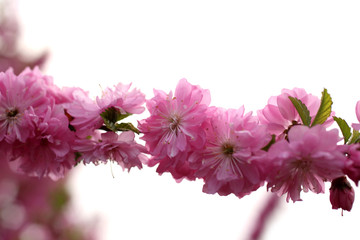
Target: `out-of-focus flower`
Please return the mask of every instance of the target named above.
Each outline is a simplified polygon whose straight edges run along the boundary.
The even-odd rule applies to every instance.
[[[5,71],[10,68],[14,69],[15,74],[19,74],[21,72],[27,67],[32,68],[36,66],[41,66],[45,63],[48,56],[48,52],[44,52],[38,56],[23,55],[25,54],[18,47],[18,42],[20,30],[19,24],[17,18],[17,12],[16,1],[12,0],[6,0],[0,2],[0,71]]]
[[[80,139],[75,142],[74,150],[78,151],[82,155],[78,158],[83,160],[84,164],[87,164],[91,162],[97,165],[99,162],[106,163],[110,160],[116,162],[125,169],[127,169],[130,171],[131,168],[137,166],[140,170],[142,167],[142,161],[145,161],[146,157],[143,153],[146,153],[146,149],[143,145],[138,144],[134,141],[135,136],[134,132],[130,131],[126,131],[119,134],[119,135],[113,132],[99,133],[89,139]]]
[[[147,101],[147,107],[151,115],[150,117],[139,122],[139,128],[143,135],[142,139],[146,142],[146,146],[150,153],[153,157],[148,161],[148,165],[153,166],[159,163],[158,172],[161,173],[167,171],[171,172],[176,179],[181,179],[180,168],[182,173],[187,173],[184,177],[193,178],[192,172],[188,167],[188,162],[185,158],[188,153],[202,149],[205,143],[206,135],[203,125],[207,117],[207,112],[210,101],[210,94],[208,90],[204,90],[199,86],[192,85],[185,79],[181,79],[177,85],[174,96],[172,92],[168,94],[158,90],[154,90],[155,97]]]
[[[265,146],[269,141],[270,137],[265,130],[265,126],[259,125],[257,118],[250,113],[244,114],[244,106],[236,110],[232,109],[226,110],[218,108],[209,116],[209,124],[206,128],[206,144],[201,155],[194,156],[191,160],[192,163],[201,165],[195,174],[198,178],[203,178],[205,183],[203,188],[203,192],[211,194],[218,193],[221,195],[227,195],[232,193],[239,197],[242,197],[249,194],[263,184],[263,177],[261,174],[261,164],[260,157],[265,153],[261,148]]]
[[[352,209],[353,201],[354,203],[355,194],[354,190],[350,184],[347,180],[345,176],[343,176],[333,180],[330,189],[330,201],[332,205],[332,209],[337,209],[341,208],[343,210],[349,211]]]
[[[330,181],[343,175],[342,169],[344,169],[346,160],[344,155],[339,149],[337,144],[340,139],[338,135],[338,129],[333,129],[329,131],[322,125],[317,125],[310,128],[306,126],[293,126],[288,133],[288,137],[289,141],[284,140],[280,140],[270,147],[268,158],[269,163],[268,170],[268,188],[279,195],[287,194],[287,202],[290,199],[295,202],[300,200],[300,191],[308,192],[309,190],[315,193],[324,193],[324,181]]]

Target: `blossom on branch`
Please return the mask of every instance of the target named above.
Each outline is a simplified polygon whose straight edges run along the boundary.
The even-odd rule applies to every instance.
[[[131,168],[137,166],[140,170],[142,167],[142,161],[146,161],[146,156],[143,154],[147,152],[146,151],[145,147],[141,145],[136,143],[134,139],[135,135],[133,131],[128,131],[120,133],[119,135],[115,133],[110,131],[111,132],[102,133],[96,132],[96,134],[90,138],[76,140],[74,148],[77,152],[82,153],[78,160],[83,159],[84,164],[87,164],[91,162],[97,165],[99,162],[106,163],[110,160],[110,161],[117,162],[123,169],[127,169],[130,171]]]
[[[266,153],[261,149],[270,141],[270,136],[265,130],[265,126],[259,125],[257,118],[252,116],[252,112],[245,114],[244,106],[238,109],[231,109],[227,110],[218,108],[209,117],[209,123],[206,127],[206,143],[203,151],[200,155],[196,154],[192,159],[193,164],[199,164],[200,166],[195,175],[200,178],[204,179],[203,192],[211,194],[217,193],[220,195],[228,195],[232,193],[239,197],[247,195],[258,188],[263,184],[264,177],[262,174],[262,156]]]
[[[192,172],[190,169],[183,171],[189,174],[185,176],[179,176],[178,169],[188,168],[188,161],[184,158],[184,154],[202,149],[205,143],[206,135],[203,125],[207,118],[206,112],[210,103],[210,95],[209,91],[188,83],[186,79],[181,79],[176,87],[175,94],[171,92],[168,94],[159,90],[154,90],[155,96],[146,103],[148,109],[151,115],[146,119],[139,122],[139,128],[143,135],[142,139],[146,142],[146,146],[152,156],[148,161],[148,165],[153,166],[159,163],[158,172],[161,173],[168,171],[172,173],[178,179],[185,177],[193,180]]]
[[[18,166],[17,170],[27,174],[27,175],[41,177],[50,177],[53,179],[57,179],[63,177],[66,171],[70,169],[74,166],[74,159],[75,155],[70,146],[74,140],[74,134],[68,129],[68,120],[64,113],[64,109],[58,105],[52,107],[48,106],[47,111],[40,115],[36,114],[32,108],[25,113],[25,118],[31,127],[32,130],[30,135],[25,142],[16,141],[12,145],[12,164]]]
[[[113,89],[107,88],[103,93],[103,95],[100,99],[98,96],[94,102],[85,91],[77,91],[74,97],[74,101],[66,105],[67,111],[72,118],[71,125],[76,129],[76,133],[78,136],[85,137],[92,134],[93,131],[100,128],[104,122],[100,114],[110,108],[114,108],[121,114],[137,114],[141,113],[146,109],[142,106],[145,101],[145,95],[135,88],[129,91],[131,84],[126,85],[119,83]]]
[[[343,175],[343,171],[346,159],[344,155],[340,150],[337,144],[340,140],[337,129],[333,129],[329,131],[322,125],[317,125],[310,128],[306,126],[293,126],[288,133],[288,141],[284,140],[280,140],[272,145],[268,153],[268,169],[267,186],[272,192],[276,192],[280,196],[287,193],[287,202],[290,198],[293,202],[301,200],[300,193],[302,191],[306,192],[310,190],[315,193],[324,193],[324,181],[330,181]]]
[[[295,125],[299,125],[303,124],[299,114],[291,101],[290,102],[289,96],[299,99],[307,108],[312,119],[316,114],[319,108],[320,104],[320,99],[317,97],[307,93],[304,89],[298,88],[294,88],[293,90],[283,89],[280,95],[271,97],[268,101],[268,105],[264,109],[257,111],[257,114],[261,123],[267,125],[268,131],[272,134],[274,134],[280,138],[283,138],[287,136],[287,133],[291,127]]]

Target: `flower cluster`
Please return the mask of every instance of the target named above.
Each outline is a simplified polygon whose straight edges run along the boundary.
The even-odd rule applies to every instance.
[[[119,84],[113,89],[107,89],[101,98],[92,101],[84,91],[78,88],[65,88],[61,89],[54,85],[51,78],[42,74],[36,67],[34,70],[27,69],[17,76],[13,73],[12,68],[5,72],[0,73],[0,151],[8,159],[11,166],[15,171],[24,173],[30,176],[45,177],[56,179],[63,177],[66,172],[82,160],[86,163],[106,162],[110,160],[115,161],[128,170],[133,166],[142,167],[141,159],[146,148],[134,141],[136,128],[129,123],[116,123],[120,120],[132,114],[144,111],[144,107],[140,106],[146,101],[144,95],[136,89],[129,91],[130,85]],[[120,135],[116,134],[117,129],[123,131]]]
[[[158,164],[157,173],[169,172],[178,182],[185,178],[190,180],[199,179],[204,180],[203,193],[226,195],[233,194],[241,198],[265,184],[269,190],[280,196],[285,194],[287,201],[301,201],[300,192],[325,193],[325,182],[333,182],[330,192],[330,198],[334,209],[340,208],[350,211],[354,198],[353,189],[346,179],[346,175],[357,184],[360,178],[360,153],[358,124],[353,125],[354,129],[352,133],[348,124],[331,110],[332,100],[325,88],[321,99],[308,93],[303,89],[284,89],[281,94],[270,98],[267,105],[255,115],[250,112],[246,113],[243,105],[238,109],[227,109],[211,106],[209,91],[193,85],[182,79],[178,84],[174,94],[156,90],[153,98],[147,100],[147,107],[150,113],[149,117],[139,122],[139,128],[143,135],[142,137],[151,156],[147,163],[150,167]],[[335,120],[339,126],[345,143],[340,145],[341,138],[338,129],[329,129]],[[360,121],[360,103],[357,103],[357,115]],[[340,179],[348,184],[336,184]]]
[[[91,100],[88,93],[78,88],[65,88],[61,89],[54,85],[51,78],[43,75],[37,68],[33,70],[27,69],[17,76],[10,70],[0,74],[0,150],[14,170],[32,176],[58,178],[64,176],[65,172],[80,162],[97,164],[112,161],[129,170],[133,167],[141,168],[144,163],[149,166],[157,166],[157,172],[161,174],[168,172],[179,182],[184,179],[193,180],[200,179],[204,180],[203,193],[226,195],[233,194],[240,198],[266,185],[268,190],[280,196],[286,194],[286,200],[301,201],[301,192],[325,193],[325,182],[333,182],[330,191],[330,198],[333,208],[351,209],[354,198],[354,192],[347,178],[351,179],[357,186],[360,177],[360,142],[359,124],[353,123],[353,130],[343,119],[336,117],[331,108],[332,100],[326,89],[323,91],[321,99],[308,93],[303,89],[284,89],[281,94],[270,98],[267,105],[255,115],[251,112],[246,112],[244,106],[234,109],[225,109],[210,105],[210,92],[196,85],[192,85],[185,79],[180,80],[174,92],[166,93],[160,90],[154,90],[154,97],[146,100],[144,94],[128,85],[119,83],[112,88],[106,88],[100,97]],[[124,121],[130,115],[142,113],[145,109],[144,102],[151,116],[138,122],[138,128],[132,124]],[[344,137],[340,138],[338,129],[328,129],[335,121]],[[135,141],[135,134],[140,134],[145,146]],[[360,100],[356,107],[356,114],[360,121]],[[344,144],[339,143],[343,138]]]

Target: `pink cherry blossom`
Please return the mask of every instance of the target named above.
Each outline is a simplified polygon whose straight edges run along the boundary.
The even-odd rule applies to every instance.
[[[291,198],[294,202],[300,200],[300,191],[308,192],[309,190],[315,193],[324,193],[324,181],[330,181],[343,175],[342,171],[345,165],[345,156],[339,149],[337,144],[340,139],[338,135],[338,129],[333,129],[329,131],[322,125],[317,125],[311,128],[301,125],[291,127],[288,136],[288,141],[284,140],[280,140],[270,147],[268,157],[269,163],[267,180],[269,189],[279,195],[287,194],[287,202]]]
[[[151,115],[146,119],[139,122],[139,128],[143,135],[141,139],[145,140],[147,149],[153,157],[148,161],[148,165],[153,166],[159,163],[158,173],[162,173],[169,170],[177,180],[182,177],[179,171],[187,174],[185,176],[193,179],[191,171],[188,167],[188,163],[185,157],[187,153],[197,150],[202,149],[205,143],[205,129],[202,127],[207,117],[206,113],[210,102],[210,94],[208,90],[204,90],[199,86],[192,85],[185,79],[181,79],[177,85],[174,96],[172,92],[168,94],[158,90],[154,90],[155,97],[147,101],[147,107]]]
[[[11,68],[8,71],[0,73],[0,141],[4,139],[8,142],[13,143],[16,139],[24,143],[29,136],[31,129],[27,122],[23,118],[25,111],[32,107],[34,111],[40,113],[44,111],[49,103],[49,99],[46,98],[46,91],[39,82],[37,78],[28,78],[28,71],[17,76],[13,72]]]
[[[143,105],[145,101],[145,95],[136,89],[130,90],[131,84],[125,85],[120,83],[112,89],[109,88],[105,90],[101,98],[97,97],[95,102],[92,100],[85,91],[81,92],[77,89],[75,94],[73,94],[74,100],[71,104],[66,104],[67,112],[75,119],[70,123],[76,128],[76,135],[83,136],[91,135],[92,131],[101,127],[103,123],[103,121],[100,115],[103,112],[107,109],[113,107],[119,111],[122,114],[130,113],[131,114],[138,114],[144,111]]]
[[[298,88],[294,88],[293,90],[283,89],[280,95],[271,97],[268,101],[268,105],[263,109],[258,111],[257,114],[261,123],[267,125],[270,133],[279,136],[284,136],[291,126],[295,125],[302,124],[301,119],[295,108],[289,98],[289,96],[296,98],[302,101],[307,107],[310,113],[310,117],[314,117],[316,114],[320,105],[320,99],[317,97],[307,93],[304,89]]]
[[[68,103],[74,100],[73,93],[74,91],[78,91],[80,89],[78,88],[73,88],[65,87],[61,89],[56,85],[55,85],[52,77],[43,74],[37,66],[33,69],[27,68],[21,73],[22,77],[27,79],[27,81],[35,81],[45,90],[47,99],[51,99],[53,100],[55,104],[59,104]]]
[[[343,176],[333,180],[331,185],[330,192],[330,201],[332,205],[332,209],[337,209],[341,208],[343,210],[349,211],[352,209],[353,201],[354,203],[355,194],[354,190],[350,184],[347,180],[345,176]]]
[[[80,139],[76,140],[75,144],[74,149],[81,154],[80,159],[83,159],[84,164],[87,164],[91,162],[97,165],[99,162],[106,163],[110,160],[116,162],[125,169],[129,170],[133,167],[137,166],[140,170],[142,167],[142,161],[146,161],[146,156],[143,154],[147,152],[146,151],[145,147],[135,142],[135,136],[134,132],[130,131],[126,131],[119,134],[119,135],[113,132],[99,133],[98,131],[96,135],[89,139]]]
[[[202,155],[193,156],[190,161],[194,164],[197,163],[201,165],[195,174],[198,178],[203,178],[205,183],[203,191],[210,194],[218,193],[221,195],[227,195],[232,193],[239,197],[242,197],[249,194],[263,184],[263,178],[259,159],[265,152],[261,149],[269,142],[270,137],[265,130],[265,126],[258,125],[258,120],[250,113],[244,114],[244,106],[236,110],[232,109],[227,110],[219,108],[209,118],[209,124],[206,128],[206,144]]]
[[[360,143],[355,143],[357,144],[345,145],[340,146],[341,150],[346,156],[347,157],[346,166],[344,170],[344,172],[350,179],[354,181],[354,182],[358,187],[358,183],[360,179]]]
[[[17,171],[25,173],[30,176],[49,177],[56,179],[63,177],[66,171],[75,165],[75,155],[70,146],[74,140],[74,134],[68,129],[68,120],[64,113],[64,109],[59,106],[48,106],[47,111],[42,115],[37,115],[31,107],[25,114],[26,121],[31,125],[33,130],[30,135],[24,143],[20,142],[13,143],[13,155],[11,160],[13,166],[17,166]]]

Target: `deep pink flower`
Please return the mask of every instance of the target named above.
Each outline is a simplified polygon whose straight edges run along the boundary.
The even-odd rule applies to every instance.
[[[342,171],[345,165],[345,156],[339,149],[337,144],[340,139],[338,135],[338,129],[333,129],[329,131],[322,125],[317,125],[311,128],[301,125],[291,127],[288,136],[289,142],[285,140],[280,140],[270,147],[268,156],[269,164],[267,182],[268,180],[268,188],[279,195],[287,194],[287,202],[291,198],[294,202],[300,200],[300,191],[308,192],[309,190],[315,193],[324,193],[324,181],[330,181],[343,175]]]
[[[341,208],[343,210],[349,211],[352,209],[353,201],[354,203],[355,194],[354,190],[350,184],[347,180],[345,176],[343,176],[333,180],[331,185],[330,192],[330,201],[332,205],[332,209],[337,209]]]
[[[356,143],[358,144],[345,145],[341,145],[340,147],[341,151],[345,154],[347,158],[346,165],[344,172],[350,179],[354,181],[354,182],[358,187],[358,183],[360,179],[360,144]]]
[[[146,151],[145,147],[141,145],[136,143],[134,139],[136,135],[131,131],[126,131],[119,134],[119,135],[113,132],[109,132],[103,133],[96,132],[96,135],[89,139],[80,139],[75,142],[74,150],[81,154],[80,159],[83,159],[84,164],[87,164],[91,162],[97,165],[99,162],[106,163],[110,160],[118,163],[123,169],[127,169],[130,171],[131,168],[137,166],[140,170],[142,167],[142,161],[146,161],[146,156],[143,154],[147,152]]]
[[[0,141],[4,139],[8,142],[12,143],[16,140],[23,142],[28,138],[31,130],[29,123],[23,119],[25,111],[32,107],[36,113],[42,113],[46,108],[49,103],[49,99],[46,98],[46,91],[39,82],[37,78],[29,78],[27,73],[23,73],[16,77],[11,68],[8,71],[0,73]]]
[[[174,96],[172,92],[167,94],[162,91],[154,90],[155,97],[147,101],[147,107],[151,115],[146,119],[139,122],[139,129],[144,134],[141,139],[145,140],[147,149],[153,157],[148,161],[148,166],[153,166],[159,163],[158,172],[161,173],[167,171],[171,172],[178,181],[184,177],[190,179],[194,179],[193,172],[189,167],[187,156],[188,153],[202,149],[205,143],[205,130],[203,125],[207,117],[207,112],[210,101],[210,93],[199,86],[192,85],[185,79],[181,79],[177,85]]]
[[[307,93],[304,89],[298,88],[294,88],[293,90],[283,89],[280,95],[271,97],[268,101],[268,105],[264,109],[257,111],[257,114],[261,123],[267,125],[270,133],[279,136],[284,136],[291,126],[299,124],[303,124],[302,123],[301,119],[295,108],[289,98],[289,96],[297,98],[303,102],[307,107],[310,113],[310,116],[313,118],[316,114],[320,105],[320,99],[317,97]]]
[[[20,142],[16,142],[12,144],[13,149],[12,164],[17,166],[18,171],[28,174],[29,176],[50,177],[53,179],[57,179],[64,176],[65,172],[75,165],[75,155],[70,146],[71,146],[74,140],[74,134],[69,130],[68,126],[69,122],[64,113],[64,109],[59,106],[48,106],[47,111],[42,115],[37,115],[31,107],[26,113],[24,117],[32,126],[33,131],[24,143]]]
[[[195,164],[197,163],[201,165],[195,175],[204,179],[205,184],[203,188],[203,192],[211,194],[218,193],[221,195],[227,195],[233,192],[237,197],[242,197],[249,194],[263,184],[263,178],[260,165],[263,164],[258,160],[265,152],[260,149],[269,142],[270,136],[265,132],[265,127],[258,124],[258,120],[250,113],[244,114],[244,106],[236,110],[232,109],[226,110],[218,108],[209,118],[209,124],[206,128],[206,143],[204,152],[200,155],[195,153],[191,158],[191,163]]]
[[[103,125],[103,121],[100,115],[103,112],[107,109],[113,107],[119,111],[122,114],[130,113],[131,114],[138,114],[144,111],[143,105],[145,101],[145,95],[136,89],[129,91],[131,84],[125,85],[120,83],[114,87],[114,90],[109,88],[105,90],[101,98],[97,97],[95,102],[91,99],[86,92],[75,91],[76,94],[73,94],[74,100],[71,104],[66,105],[67,112],[75,119],[70,123],[75,127],[77,136],[84,136],[91,135],[92,131],[99,128]]]

